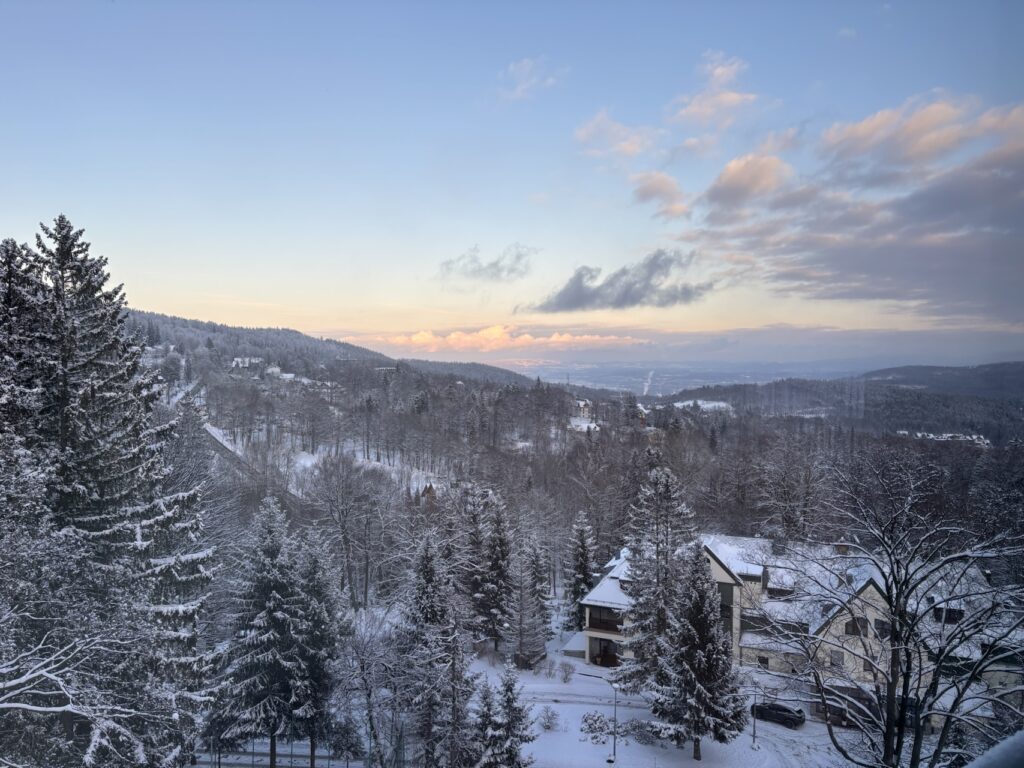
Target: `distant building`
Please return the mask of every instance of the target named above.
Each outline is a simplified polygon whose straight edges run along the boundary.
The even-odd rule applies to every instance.
[[[260,357],[236,357],[232,359],[231,369],[248,369],[258,367],[263,363],[263,359]]]

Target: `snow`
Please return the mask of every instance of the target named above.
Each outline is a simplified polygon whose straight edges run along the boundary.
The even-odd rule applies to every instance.
[[[576,671],[569,683],[563,683],[558,672],[551,679],[543,672],[521,671],[519,675],[524,700],[531,705],[537,739],[523,750],[536,759],[535,768],[589,768],[604,764],[611,751],[611,740],[596,745],[580,729],[582,718],[588,712],[599,712],[611,720],[615,711],[613,690],[608,680],[609,670],[589,665],[582,661],[562,656],[557,661],[571,663]],[[617,765],[632,768],[671,768],[675,766],[701,766],[719,768],[748,765],[752,768],[830,768],[841,764],[830,745],[825,725],[811,721],[795,731],[773,723],[757,721],[757,752],[752,749],[751,725],[732,744],[719,744],[707,739],[701,741],[703,761],[696,763],[691,758],[691,744],[679,749],[667,743],[639,744],[631,738],[620,736],[617,742]],[[629,720],[649,720],[650,712],[643,698],[619,693],[617,713],[620,726]],[[551,707],[559,715],[559,724],[556,730],[543,731],[536,721],[545,706]],[[477,659],[473,669],[495,683],[503,670],[498,662],[491,666],[487,659]]]
[[[573,634],[565,644],[561,647],[561,653],[566,655],[572,653],[585,653],[587,640],[586,634],[582,631],[578,631]]]
[[[743,575],[761,577],[763,565],[767,561],[770,554],[770,543],[763,539],[751,537],[730,536],[719,534],[702,534],[701,539],[703,544],[711,550],[717,558],[737,576]]]
[[[631,604],[631,600],[623,591],[621,587],[621,580],[628,577],[628,561],[620,557],[607,575],[580,601],[585,604],[622,610],[627,609]]]
[[[571,416],[569,422],[569,428],[574,431],[585,432],[589,429],[595,432],[600,427],[589,418],[581,416]]]
[[[674,407],[681,409],[692,408],[696,407],[701,410],[710,411],[716,411],[733,412],[733,407],[729,402],[697,399],[691,399],[693,400],[681,401],[673,403]]]
[[[1021,765],[1021,755],[1024,755],[1024,729],[991,748],[976,760],[968,764],[967,768],[1014,768]]]

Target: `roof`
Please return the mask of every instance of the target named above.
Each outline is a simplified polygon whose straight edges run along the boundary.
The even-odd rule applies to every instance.
[[[611,560],[606,565],[608,572],[594,588],[581,600],[581,604],[624,610],[630,607],[632,600],[622,591],[621,582],[628,579],[629,569],[628,559],[629,555],[628,549],[623,549],[619,555]]]

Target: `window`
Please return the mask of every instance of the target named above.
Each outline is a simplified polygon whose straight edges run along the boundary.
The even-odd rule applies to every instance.
[[[834,650],[830,652],[830,662],[833,667],[843,667],[845,662],[845,657],[843,651]]]
[[[864,659],[863,664],[863,671],[868,673],[872,673],[874,671],[874,667],[872,661],[868,659]]]
[[[875,631],[880,639],[888,639],[891,634],[891,625],[889,621],[884,619],[875,619],[874,624]]]
[[[951,608],[935,607],[933,610],[933,619],[937,622],[945,624],[955,624],[963,620],[964,613],[962,609]]]
[[[857,617],[857,618],[849,620],[845,623],[845,634],[852,636],[862,636],[867,635],[869,624],[868,619],[863,617]]]
[[[769,662],[769,657],[763,656],[757,656],[757,665],[762,669],[768,670],[770,665]]]

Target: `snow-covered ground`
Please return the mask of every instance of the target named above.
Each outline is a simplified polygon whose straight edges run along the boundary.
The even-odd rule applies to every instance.
[[[614,713],[613,690],[607,679],[609,670],[586,664],[583,660],[552,653],[551,659],[572,664],[575,671],[569,683],[562,683],[558,670],[550,679],[545,672],[524,671],[519,674],[525,700],[532,705],[537,739],[525,748],[536,760],[536,768],[585,768],[604,764],[612,749],[610,737],[606,743],[593,743],[590,736],[581,732],[582,717],[589,712],[599,712],[611,720]],[[702,740],[702,762],[695,763],[690,745],[680,748],[665,744],[640,744],[632,739],[620,737],[616,744],[617,765],[632,768],[668,768],[672,766],[704,766],[708,768],[743,766],[762,768],[829,768],[843,764],[830,745],[825,725],[810,721],[795,731],[773,723],[757,721],[757,750],[753,749],[752,726],[730,744],[719,744],[709,739]],[[649,720],[650,712],[643,698],[619,694],[617,712],[620,725],[632,719]],[[473,667],[496,685],[502,671],[501,664],[478,658]],[[546,705],[558,713],[559,723],[556,729],[544,731],[537,720]]]
[[[733,406],[727,402],[721,401],[717,401],[694,399],[695,400],[679,401],[672,404],[677,408],[691,408],[696,407],[701,410],[710,411],[722,411],[733,412]]]

